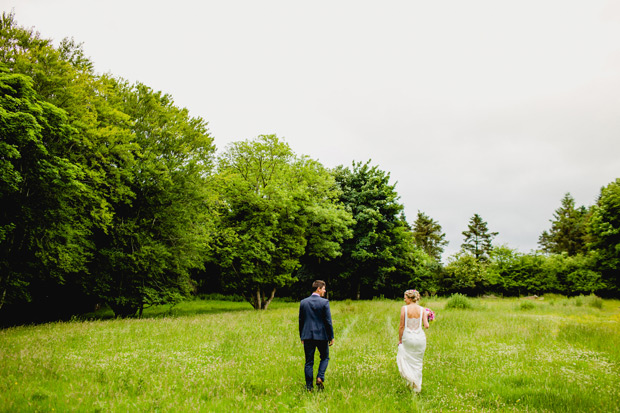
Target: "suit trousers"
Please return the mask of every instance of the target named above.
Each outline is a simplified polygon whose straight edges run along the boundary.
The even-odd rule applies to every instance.
[[[310,389],[313,387],[313,371],[315,351],[317,348],[320,356],[320,360],[317,374],[317,378],[321,378],[324,382],[325,378],[325,372],[327,368],[329,360],[329,346],[327,340],[304,340],[305,363],[305,367],[304,371],[305,373],[306,387]]]

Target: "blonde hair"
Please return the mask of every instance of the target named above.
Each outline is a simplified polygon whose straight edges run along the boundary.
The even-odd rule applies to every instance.
[[[417,290],[413,289],[412,289],[405,291],[405,297],[409,298],[414,302],[418,302],[420,299],[420,294]]]

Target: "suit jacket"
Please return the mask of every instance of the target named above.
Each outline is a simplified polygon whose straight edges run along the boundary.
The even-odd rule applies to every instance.
[[[301,301],[299,312],[299,331],[301,340],[325,340],[329,341],[333,339],[334,335],[329,304],[328,300],[317,295],[312,295]]]

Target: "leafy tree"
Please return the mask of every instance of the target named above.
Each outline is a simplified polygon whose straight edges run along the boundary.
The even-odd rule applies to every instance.
[[[303,256],[315,259],[332,259],[340,254],[340,244],[350,233],[351,216],[337,202],[338,190],[331,175],[317,162],[304,157],[296,157],[288,145],[274,135],[261,135],[257,139],[238,142],[231,144],[218,160],[218,175],[215,182],[219,196],[217,211],[219,216],[216,242],[211,261],[217,264],[227,285],[241,294],[257,309],[266,309],[275,295],[276,289],[293,284],[295,278],[294,271],[300,267],[300,260]]]
[[[65,199],[58,207],[59,214],[79,214],[80,224],[72,223],[70,232],[76,237],[68,244],[86,246],[83,255],[90,258],[95,252],[91,235],[92,231],[106,231],[112,221],[111,202],[126,198],[131,195],[128,185],[131,175],[129,165],[138,146],[130,141],[131,135],[128,127],[129,117],[110,105],[106,98],[109,94],[104,83],[94,74],[91,62],[85,58],[80,46],[69,40],[63,41],[58,49],[54,48],[49,40],[41,39],[38,33],[18,27],[12,14],[3,13],[0,23],[0,59],[9,73],[26,75],[37,99],[62,110],[65,124],[73,131],[62,139],[48,139],[44,136],[44,145],[50,155],[54,155],[75,166],[76,172],[75,177],[83,193],[77,198],[75,191],[64,191]],[[56,276],[48,276],[48,266],[38,261],[30,261],[31,270],[41,276],[29,283],[24,297],[35,294],[34,302],[41,302],[40,308],[46,306],[42,303],[55,297],[56,301],[46,307],[73,306],[82,299],[74,295],[83,281],[92,278],[84,268],[78,272],[66,270]],[[35,226],[25,229],[32,236],[63,220],[49,221],[42,219]],[[32,171],[33,179],[46,179],[36,167]],[[48,154],[31,153],[39,158]],[[19,257],[15,255],[8,258],[18,261]],[[85,290],[81,296],[88,295],[91,291]],[[46,313],[55,312],[47,308]],[[9,135],[14,131],[6,130]]]
[[[418,211],[417,218],[414,224],[413,232],[416,245],[421,248],[424,252],[437,261],[441,261],[441,254],[443,253],[444,247],[448,245],[448,241],[445,239],[445,235],[440,224],[422,212]]]
[[[465,238],[464,242],[461,246],[462,250],[473,254],[476,260],[480,262],[487,261],[489,257],[489,253],[492,249],[492,239],[499,233],[495,232],[489,232],[486,222],[476,213],[470,220],[468,226],[468,230],[462,232]]]
[[[448,262],[441,274],[439,281],[440,291],[443,293],[453,293],[457,292],[472,295],[484,292],[489,284],[490,275],[486,264],[472,255],[461,253],[450,257]]]
[[[579,254],[571,257],[567,253],[547,255],[534,253],[524,254],[503,246],[493,248],[491,255],[490,270],[492,291],[507,295],[558,293],[570,295],[576,294],[600,292],[604,286],[602,282],[600,273],[596,271],[594,258],[592,254]]]
[[[107,100],[118,110],[130,117],[130,136],[141,148],[131,166],[130,196],[111,203],[114,213],[111,227],[104,231],[99,231],[94,238],[98,253],[92,261],[90,270],[95,276],[85,285],[109,304],[117,315],[125,316],[135,314],[146,306],[177,301],[192,291],[190,270],[202,267],[207,245],[209,228],[211,224],[208,211],[208,177],[211,171],[214,147],[204,121],[199,118],[191,118],[187,110],[177,108],[170,96],[157,92],[142,84],[131,85],[112,79],[103,79],[109,83]]]
[[[414,270],[403,256],[404,251],[410,251],[414,244],[412,234],[403,214],[403,207],[398,201],[399,197],[395,189],[395,185],[389,183],[389,174],[368,163],[353,163],[352,168],[340,166],[333,171],[336,180],[342,191],[340,198],[342,202],[354,216],[353,238],[343,241],[343,256],[334,261],[334,272],[340,274],[332,283],[332,292],[336,291],[343,297],[359,298],[379,294],[389,288],[393,276],[397,274],[397,266],[401,267],[400,272],[405,271],[409,277]],[[403,247],[403,243],[411,244]]]
[[[55,283],[62,284],[67,274],[83,271],[93,249],[88,239],[92,226],[88,213],[88,207],[92,202],[92,194],[84,181],[86,174],[81,166],[64,157],[64,149],[75,141],[76,130],[69,124],[66,113],[53,105],[38,99],[28,76],[0,72],[0,203],[2,207],[0,214],[0,309],[4,303],[31,299],[31,283],[51,280]]]
[[[547,258],[539,254],[524,254],[517,251],[506,246],[499,246],[493,248],[490,254],[490,262],[488,268],[490,284],[489,291],[511,296],[515,296],[535,294],[541,294],[546,292],[563,293],[562,287],[555,272],[551,271],[544,271],[544,266]]]
[[[539,244],[543,250],[548,253],[557,254],[565,252],[570,256],[586,252],[586,235],[587,209],[583,206],[576,208],[574,201],[570,193],[566,193],[561,202],[561,207],[557,209],[554,214],[554,219],[549,221],[552,223],[550,231],[544,231],[539,238]]]
[[[394,240],[394,270],[389,274],[389,278],[382,289],[379,291],[389,297],[401,297],[404,291],[408,289],[415,288],[423,294],[427,294],[434,295],[439,291],[439,287],[437,283],[437,279],[442,270],[442,266],[436,258],[429,255],[415,244],[414,239],[414,235],[407,225],[403,225],[396,228]]]
[[[592,214],[588,231],[591,237],[591,241],[588,246],[595,253],[597,264],[597,268],[602,272],[604,281],[607,285],[608,289],[616,294],[620,291],[620,177],[601,189],[599,197],[592,209]]]

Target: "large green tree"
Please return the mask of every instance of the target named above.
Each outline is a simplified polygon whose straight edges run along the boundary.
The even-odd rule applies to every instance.
[[[343,242],[343,255],[335,261],[339,275],[333,284],[341,297],[360,298],[381,294],[389,287],[393,276],[401,278],[404,271],[409,278],[414,271],[413,260],[406,260],[403,253],[410,250],[414,243],[413,236],[403,214],[404,206],[398,202],[399,197],[395,189],[395,184],[389,183],[391,175],[368,163],[354,162],[351,168],[339,166],[333,172],[342,192],[340,199],[354,217],[353,237]],[[405,248],[402,243],[410,244]]]
[[[445,233],[443,233],[441,225],[423,212],[418,211],[417,217],[413,227],[413,232],[416,245],[422,249],[427,254],[439,262],[445,246],[447,246],[448,242],[445,238]]]
[[[108,88],[94,72],[92,63],[85,57],[80,45],[70,40],[63,40],[57,49],[49,40],[43,39],[31,29],[23,29],[18,26],[12,14],[3,13],[0,23],[0,60],[8,73],[25,75],[30,80],[29,84],[41,105],[51,105],[64,113],[64,122],[71,132],[62,139],[49,140],[47,136],[43,136],[44,146],[48,154],[31,152],[34,157],[51,155],[56,156],[75,166],[76,172],[75,179],[81,187],[81,196],[77,197],[75,191],[64,191],[64,201],[59,203],[58,214],[80,214],[80,224],[72,224],[68,234],[73,234],[74,238],[68,245],[84,247],[82,257],[92,257],[96,252],[91,235],[92,231],[106,231],[112,222],[113,211],[110,203],[129,197],[131,193],[128,184],[131,179],[130,166],[138,146],[130,140],[129,117],[112,106],[107,100]],[[50,265],[34,260],[29,262],[32,271],[40,276],[23,285],[26,293],[16,302],[33,299],[33,306],[30,310],[44,309],[50,317],[60,313],[56,310],[62,307],[70,311],[80,311],[79,305],[92,303],[89,292],[83,290],[83,281],[91,278],[86,269],[72,270],[65,266],[61,271],[50,271]],[[63,222],[42,219],[28,227],[24,224],[22,229],[32,236]],[[17,266],[21,265],[19,255],[11,255],[7,259]],[[6,129],[7,139],[18,139],[15,130]],[[35,167],[32,171],[33,179],[46,179]],[[44,244],[42,250],[51,251]],[[21,204],[15,204],[14,208],[20,208]]]
[[[544,252],[555,254],[566,253],[570,256],[586,252],[587,209],[583,206],[577,208],[573,198],[570,193],[566,193],[561,202],[561,207],[557,209],[554,214],[554,219],[550,220],[551,226],[550,231],[544,231],[539,238],[539,244]]]
[[[230,145],[218,160],[218,175],[215,182],[219,198],[217,211],[219,216],[216,243],[211,260],[221,272],[227,286],[243,296],[257,309],[266,309],[275,295],[277,289],[292,284],[295,280],[294,271],[299,268],[301,257],[306,256],[316,259],[330,259],[340,254],[340,244],[350,233],[351,216],[337,202],[338,190],[331,175],[317,162],[305,157],[297,157],[286,143],[274,135],[262,135],[256,139],[237,142]]]
[[[33,128],[31,134],[41,133],[44,151],[31,151],[34,165],[45,166],[48,158],[61,160],[74,168],[72,177],[76,187],[68,187],[59,194],[48,190],[45,195],[56,200],[58,215],[79,217],[69,228],[63,219],[48,219],[50,214],[44,215],[30,226],[20,226],[42,246],[38,257],[54,253],[54,247],[41,233],[53,231],[64,234],[52,240],[80,253],[67,255],[56,260],[64,265],[55,267],[41,260],[26,261],[41,278],[41,289],[47,294],[56,294],[65,302],[74,302],[76,297],[69,295],[69,291],[45,288],[69,284],[95,299],[107,301],[118,315],[130,315],[145,305],[173,300],[187,294],[191,287],[188,271],[201,265],[208,238],[208,179],[214,148],[203,119],[190,117],[187,110],[177,108],[170,97],[140,84],[130,85],[109,75],[96,75],[80,44],[64,39],[57,48],[31,30],[18,27],[12,14],[4,13],[0,22],[0,57],[8,73],[27,75],[36,102],[43,110],[36,109],[35,118],[41,121],[41,129]],[[32,167],[32,179],[47,180],[47,171]],[[2,173],[15,182],[15,175],[4,163]],[[7,126],[6,136],[16,141],[22,138]],[[53,106],[64,114],[61,123],[58,116],[48,116]],[[20,227],[9,223],[1,233],[8,239],[8,229]],[[21,265],[16,254],[7,258],[14,265]],[[53,184],[70,181],[61,175]],[[17,201],[17,209],[31,198]],[[31,282],[24,291],[31,294],[33,289]],[[15,156],[10,162],[24,162]],[[17,108],[28,113],[27,105]],[[15,150],[7,145],[9,156]]]
[[[0,73],[0,206],[0,309],[4,303],[31,299],[31,282],[62,284],[67,274],[83,271],[92,251],[89,235],[92,228],[92,222],[89,216],[93,193],[85,182],[86,174],[82,165],[73,162],[64,155],[64,149],[76,141],[76,131],[70,124],[64,111],[38,98],[32,86],[32,80],[25,75]]]
[[[465,238],[463,243],[461,246],[462,250],[471,254],[472,254],[477,261],[488,261],[490,252],[492,249],[492,239],[499,234],[498,233],[489,231],[487,222],[482,219],[480,215],[476,213],[470,220],[468,224],[468,230],[461,232]]]
[[[129,131],[133,140],[140,148],[131,167],[130,196],[112,203],[114,213],[112,224],[106,231],[99,231],[94,238],[98,253],[92,261],[90,270],[95,276],[87,286],[111,306],[117,315],[132,315],[146,306],[179,300],[191,292],[190,270],[202,267],[209,237],[208,232],[210,228],[208,178],[211,172],[214,146],[203,119],[190,117],[187,110],[176,107],[170,96],[153,90],[142,84],[129,85],[125,82],[109,79],[111,89],[107,100],[130,118]]]
[[[620,178],[618,178],[601,189],[599,197],[592,209],[592,214],[588,231],[591,238],[589,248],[593,251],[597,258],[597,268],[602,272],[604,282],[606,282],[608,289],[616,294],[620,293]]]

